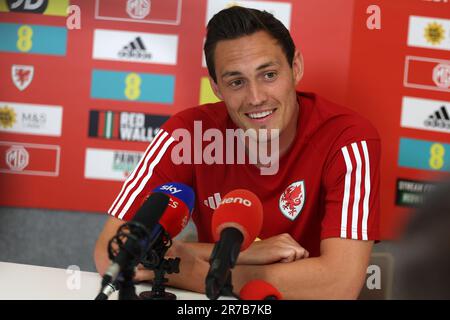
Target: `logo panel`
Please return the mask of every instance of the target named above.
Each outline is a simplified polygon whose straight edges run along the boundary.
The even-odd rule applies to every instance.
[[[133,112],[121,112],[105,111],[91,110],[89,120],[89,137],[97,137],[109,139],[117,139],[127,141],[151,142],[158,132],[160,128],[169,117]]]
[[[172,25],[179,25],[181,20],[181,16],[182,0],[96,0],[95,6],[95,18],[103,20],[123,21],[143,23],[148,23]]]
[[[67,29],[64,27],[57,27],[37,25],[27,25],[7,23],[0,23],[0,33],[2,36],[2,41],[0,41],[0,52],[30,53],[34,54],[57,55],[63,56],[66,54],[67,36]]]
[[[108,99],[126,101],[131,101],[148,102],[166,104],[173,104],[174,96],[175,76],[171,75],[154,74],[146,73],[122,72],[103,70],[93,70],[92,74],[91,91],[91,97],[99,99]]]
[[[450,102],[410,97],[403,97],[401,120],[401,126],[404,127],[430,131],[434,131],[450,133]]]
[[[404,85],[406,87],[416,88],[420,89],[450,92],[450,60],[445,60],[422,57],[407,56],[405,62]]]
[[[124,31],[119,31],[96,29],[94,33],[93,58],[103,60],[111,60],[158,64],[171,65],[176,65],[177,61],[178,35],[168,35],[148,33],[140,33]]]
[[[69,0],[0,0],[0,12],[8,12],[29,13],[49,15],[58,16],[67,16],[67,9],[69,5]]]
[[[404,138],[400,138],[398,166],[402,167],[413,168],[422,170],[439,171],[450,172],[450,144],[445,143]]]
[[[442,50],[450,50],[450,20],[448,19],[435,18],[431,17],[411,16],[409,18],[408,36],[407,45],[413,47],[418,47]]]
[[[47,176],[59,176],[60,151],[60,147],[56,145],[47,145],[11,142],[0,141],[0,172],[5,173],[21,174]]]
[[[396,206],[411,207],[416,208],[423,204],[424,198],[426,194],[432,191],[436,188],[435,184],[428,182],[412,180],[404,179],[401,178],[397,179],[396,192]]]
[[[134,169],[140,160],[144,153],[142,152],[131,151],[113,150],[89,148],[86,149],[85,168],[84,178],[89,179],[110,180],[119,181],[124,181]]]
[[[6,102],[0,102],[0,131],[6,132],[37,135],[52,136],[61,136],[62,120],[62,107],[58,106],[51,106],[31,104],[25,104]]]

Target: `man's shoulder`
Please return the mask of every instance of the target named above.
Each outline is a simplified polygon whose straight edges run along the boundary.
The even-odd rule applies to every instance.
[[[194,130],[194,126],[196,123],[201,125],[202,129],[209,128],[225,129],[228,122],[228,115],[225,104],[221,102],[206,104],[187,108],[172,115],[165,123],[163,127],[165,131],[171,132],[176,129],[186,129],[190,131]]]
[[[306,107],[310,113],[310,119],[314,126],[313,131],[316,133],[326,134],[328,133],[335,137],[341,135],[341,136],[351,140],[358,139],[373,139],[380,140],[379,135],[377,130],[367,118],[353,110],[349,108],[330,101],[316,94],[308,93],[303,93],[299,96],[308,102]]]
[[[214,126],[218,128],[225,127],[228,120],[228,113],[224,102],[220,100],[220,102],[205,104],[185,109],[172,116],[177,118],[187,124],[191,124],[195,121],[202,121],[202,124],[206,126]]]

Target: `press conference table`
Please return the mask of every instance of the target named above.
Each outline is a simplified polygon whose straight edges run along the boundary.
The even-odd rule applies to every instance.
[[[101,278],[97,273],[62,269],[4,262],[0,262],[0,300],[94,300],[99,290]],[[166,291],[176,294],[178,300],[204,300],[208,298],[203,294],[180,290],[168,287]],[[151,285],[143,284],[138,284],[136,288],[137,293],[145,291],[151,290]],[[118,300],[118,293],[115,291],[109,298],[109,300]],[[79,276],[79,281],[74,281],[75,277]]]

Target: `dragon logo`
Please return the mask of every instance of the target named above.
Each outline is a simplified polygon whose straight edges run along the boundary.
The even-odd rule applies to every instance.
[[[300,213],[303,207],[305,200],[305,187],[303,179],[302,181],[298,181],[293,183],[287,187],[280,197],[279,202],[279,207],[284,216],[291,220],[295,220]]]
[[[16,87],[21,91],[25,90],[30,84],[32,81],[34,73],[34,66],[24,65],[13,65],[11,71],[12,80]]]

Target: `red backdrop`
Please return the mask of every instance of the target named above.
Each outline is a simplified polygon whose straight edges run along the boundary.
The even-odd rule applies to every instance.
[[[69,3],[81,7],[81,29],[67,30],[65,54],[22,52],[0,45],[0,75],[2,83],[0,90],[0,109],[7,124],[9,109],[15,108],[16,117],[26,121],[16,104],[62,106],[62,127],[60,135],[0,131],[0,141],[4,142],[0,175],[0,205],[11,206],[105,212],[120,189],[122,182],[86,177],[85,170],[88,148],[107,150],[144,151],[148,143],[88,136],[93,120],[90,116],[93,110],[98,110],[104,117],[107,110],[118,116],[122,112],[169,116],[181,110],[198,104],[201,98],[201,78],[207,76],[207,70],[202,65],[202,49],[208,5],[208,0],[152,0],[150,13],[144,18],[132,18],[126,11],[126,5],[132,1],[108,1],[109,7],[104,7],[104,1],[90,1],[74,0]],[[395,236],[409,209],[396,205],[396,182],[398,178],[429,180],[447,171],[445,166],[440,170],[407,169],[398,164],[400,137],[445,142],[450,142],[448,133],[400,128],[400,117],[403,96],[420,97],[444,101],[449,101],[449,92],[407,88],[403,83],[406,55],[423,56],[449,60],[449,49],[427,49],[408,46],[407,41],[410,15],[450,19],[447,1],[436,2],[421,0],[357,0],[301,0],[297,1],[270,1],[273,9],[279,4],[290,4],[290,27],[294,40],[304,55],[306,73],[298,89],[316,92],[331,100],[348,106],[368,117],[379,130],[383,143],[382,166],[382,232],[385,238]],[[178,36],[176,64],[93,59],[94,29],[102,29]],[[95,97],[93,86],[93,70],[104,70],[129,73],[167,75],[174,77],[173,101],[165,102],[132,100]],[[6,12],[0,12],[0,22],[9,33],[11,46],[17,45],[13,25],[31,25],[36,49],[40,41],[47,46],[51,39],[39,33],[35,25],[66,27],[66,17],[46,14]],[[13,82],[12,65],[34,66],[33,79],[26,89],[20,91]],[[366,11],[369,6],[376,4],[381,10],[381,30],[369,30],[366,23],[370,15]],[[20,161],[20,152],[9,152],[9,148],[17,143],[26,149],[29,157],[28,169],[11,168],[11,162]],[[56,169],[46,169],[47,175],[29,173],[41,162],[58,164]],[[129,45],[137,37],[132,34],[122,47]],[[249,4],[253,1],[217,1],[222,2]],[[4,0],[0,4],[0,11],[8,11]]]

